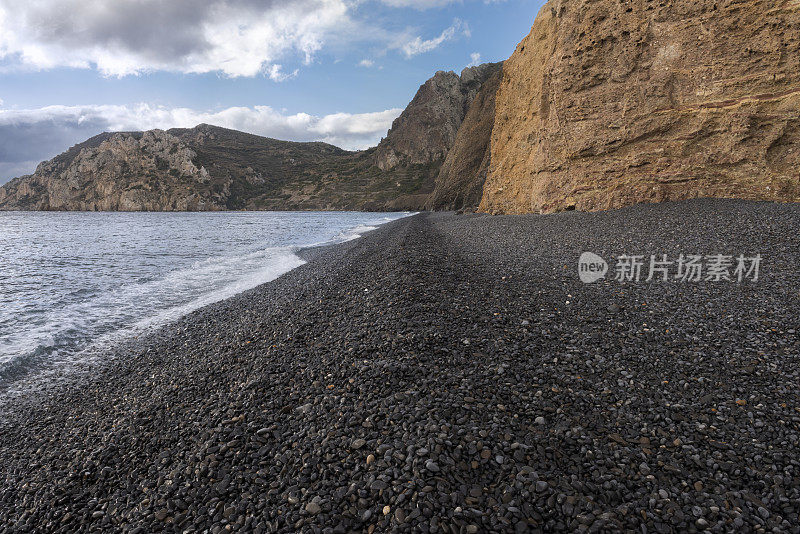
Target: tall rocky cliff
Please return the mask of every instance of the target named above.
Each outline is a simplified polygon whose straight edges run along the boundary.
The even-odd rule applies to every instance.
[[[711,196],[800,201],[800,0],[672,0],[664,3],[650,0],[551,0],[540,12],[531,31],[505,63],[496,101],[496,117],[491,140],[491,164],[480,207],[489,212],[546,212],[567,209],[607,209],[639,202]]]
[[[398,197],[389,207],[413,206],[414,210],[424,208],[432,195],[445,199],[459,194],[442,187],[450,180],[441,181],[440,176],[442,167],[455,143],[469,110],[488,82],[500,69],[501,63],[489,63],[467,68],[458,75],[453,72],[438,72],[421,86],[414,98],[403,112],[394,122],[387,135],[374,150],[374,164],[385,173],[401,172],[405,169],[416,169],[421,179],[419,188],[412,194]]]
[[[72,148],[52,160],[40,164],[33,175],[17,178],[0,188],[0,209],[162,211],[245,209],[366,209],[383,210],[422,209],[434,187],[437,175],[470,106],[488,77],[498,70],[497,63],[465,69],[460,76],[452,72],[439,72],[422,86],[379,146],[362,152],[348,152],[328,144],[286,142],[207,125],[190,129],[102,134]]]

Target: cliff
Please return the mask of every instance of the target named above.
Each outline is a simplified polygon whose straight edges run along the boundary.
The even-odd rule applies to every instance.
[[[800,201],[800,3],[796,0],[677,0],[668,2],[628,1],[551,0],[540,12],[531,31],[505,63],[496,101],[496,117],[491,139],[491,163],[480,206],[482,211],[511,213],[609,209],[635,203],[701,197],[723,197]]]
[[[173,136],[161,131],[152,131],[143,133],[120,133],[99,135],[38,166],[34,174],[13,180],[0,189],[0,206],[9,209],[25,209],[126,210],[139,209],[143,204],[156,202],[165,209],[185,210],[192,209],[221,209],[216,199],[199,193],[208,187],[209,175],[205,169],[194,164],[195,153]]]
[[[17,178],[0,188],[0,209],[57,210],[168,211],[245,209],[290,210],[391,210],[422,209],[434,186],[435,180],[467,111],[487,78],[497,71],[497,65],[489,64],[465,69],[460,76],[452,72],[439,72],[422,86],[379,146],[362,152],[349,152],[328,144],[286,142],[207,125],[189,129],[101,134],[38,166],[33,175]]]
[[[500,69],[502,63],[489,63],[463,69],[460,75],[450,72],[439,71],[420,87],[414,98],[393,124],[387,135],[374,150],[374,165],[384,173],[392,174],[413,172],[419,179],[419,187],[413,193],[400,196],[387,206],[394,210],[406,205],[414,209],[424,209],[432,194],[441,194],[434,191],[438,186],[441,169],[461,130],[462,124],[474,101],[486,84]]]
[[[439,71],[420,87],[414,98],[403,112],[393,123],[392,127],[378,146],[375,153],[376,165],[382,169],[390,169],[399,165],[422,164],[443,160],[453,144],[460,126],[471,104],[485,81],[493,75],[500,67],[501,63],[490,63],[464,69],[460,76],[452,72]]]

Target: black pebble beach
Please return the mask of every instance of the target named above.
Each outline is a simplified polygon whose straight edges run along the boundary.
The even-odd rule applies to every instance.
[[[571,531],[614,532],[800,532],[800,206],[740,201],[700,200],[628,208],[612,212],[517,216],[422,214],[396,221],[344,245],[306,251],[309,262],[277,280],[195,312],[144,339],[110,350],[105,364],[34,392],[11,397],[0,410],[0,532],[428,532],[445,533]],[[577,259],[586,250],[609,259],[621,254],[697,254],[762,255],[758,282],[619,282],[610,278],[588,285],[578,280]]]

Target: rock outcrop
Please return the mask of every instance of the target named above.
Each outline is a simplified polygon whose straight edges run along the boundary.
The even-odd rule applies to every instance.
[[[41,163],[32,176],[16,179],[0,189],[0,205],[8,209],[108,211],[128,211],[148,209],[171,210],[214,210],[225,209],[218,196],[201,194],[210,177],[206,169],[195,165],[196,154],[174,135],[160,130],[141,133],[102,134],[50,161]]]
[[[392,127],[375,151],[375,163],[382,170],[391,169],[399,165],[426,164],[443,161],[454,142],[460,126],[472,102],[480,90],[484,82],[500,68],[501,63],[489,63],[478,66],[465,68],[460,76],[451,71],[447,72],[440,71],[422,85],[411,102],[403,112],[393,123]]]
[[[410,104],[394,122],[387,135],[374,150],[372,157],[375,165],[383,176],[410,176],[417,184],[413,191],[407,191],[385,204],[385,209],[425,209],[434,190],[443,164],[455,142],[458,133],[470,107],[485,84],[500,68],[501,63],[489,63],[463,69],[460,75],[450,72],[440,71],[420,87]]]
[[[477,207],[481,199],[490,161],[490,141],[495,119],[495,97],[503,70],[497,69],[483,85],[473,101],[458,131],[454,142],[437,176],[434,190],[426,201],[426,210],[472,210]]]
[[[480,207],[482,211],[511,213],[609,209],[639,202],[715,197],[800,201],[800,2],[796,0],[675,0],[661,3],[648,0],[551,0],[540,12],[531,31],[505,63],[496,101],[496,118],[492,134],[490,168]]]

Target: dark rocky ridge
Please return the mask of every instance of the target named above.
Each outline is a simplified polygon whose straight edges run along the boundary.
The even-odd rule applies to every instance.
[[[490,146],[491,136],[495,120],[495,98],[502,75],[502,69],[498,68],[485,82],[471,104],[437,177],[435,188],[426,201],[425,209],[436,210],[448,210],[475,209],[480,202],[491,158]]]
[[[391,129],[377,147],[375,153],[376,165],[382,169],[390,169],[399,165],[418,164],[425,164],[444,160],[453,144],[460,127],[469,108],[486,80],[492,77],[501,67],[502,63],[489,63],[464,69],[460,76],[452,72],[439,71],[421,86],[414,98],[400,116],[394,121]]]
[[[696,201],[637,206],[616,212],[500,217],[425,214],[395,222],[346,245],[316,252],[319,258],[270,283],[197,311],[151,337],[135,341],[113,361],[77,382],[50,385],[42,395],[20,397],[0,408],[0,532],[288,532],[349,531],[452,532],[599,531],[610,532],[796,532],[800,519],[800,406],[798,340],[800,206],[733,201]],[[765,260],[758,283],[580,283],[575,260],[587,248],[605,257],[625,253],[761,253]]]

